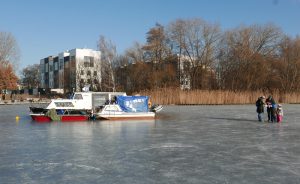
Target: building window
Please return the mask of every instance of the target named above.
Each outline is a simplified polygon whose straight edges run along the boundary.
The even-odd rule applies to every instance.
[[[58,69],[58,62],[55,62],[54,65],[54,70],[57,71]]]
[[[74,68],[75,68],[76,62],[75,61],[71,61],[71,67]]]
[[[45,73],[45,65],[40,65],[40,70],[42,74]]]
[[[70,60],[73,62],[75,62],[75,56],[70,56]]]
[[[69,62],[67,62],[69,61],[65,62],[65,68],[69,68]]]
[[[84,75],[84,70],[81,70],[81,75]]]
[[[59,68],[60,70],[63,69],[64,61],[63,59],[59,59]]]
[[[97,76],[97,71],[94,71],[94,76]]]
[[[94,67],[94,57],[86,56],[84,56],[84,67]]]
[[[89,67],[90,65],[90,58],[88,56],[84,56],[84,67]]]
[[[92,57],[90,57],[90,67],[94,67],[94,58]]]
[[[91,71],[88,70],[87,73],[88,77],[89,76],[91,75]]]
[[[49,67],[48,69],[49,65],[50,64],[46,63],[45,68],[45,72],[48,72],[49,71]]]

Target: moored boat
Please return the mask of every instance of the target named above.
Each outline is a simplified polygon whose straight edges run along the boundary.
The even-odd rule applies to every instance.
[[[154,105],[150,107],[148,106],[149,98],[148,96],[126,96],[126,93],[120,92],[76,92],[71,99],[53,99],[46,108],[36,107],[29,107],[33,114],[29,114],[34,121],[44,122],[51,121],[85,121],[89,119],[104,119],[109,120],[132,119],[154,119],[156,113],[162,110],[162,105]]]
[[[138,119],[154,119],[155,117],[155,112],[153,112],[150,108],[149,110],[148,103],[149,97],[147,96],[116,96],[116,100],[114,104],[108,104],[101,107],[94,115],[95,115],[97,119],[116,120]]]
[[[52,99],[50,103],[45,108],[39,107],[29,107],[32,114],[30,114],[31,118],[35,121],[84,121],[88,120],[91,113],[93,109],[106,103],[110,101],[117,95],[127,95],[123,92],[75,92],[71,99]],[[54,112],[50,112],[53,108]],[[53,115],[48,115],[51,114]]]
[[[154,119],[155,117],[155,113],[153,112],[124,112],[118,104],[110,104],[108,105],[104,105],[100,111],[101,112],[95,113],[95,115],[97,119],[114,120],[119,120],[136,119]]]

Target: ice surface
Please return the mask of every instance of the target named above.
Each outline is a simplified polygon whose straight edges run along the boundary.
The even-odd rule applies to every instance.
[[[155,120],[143,121],[102,121],[62,123],[58,122],[46,123],[33,123],[28,115],[28,106],[0,106],[0,183],[120,183],[124,184],[141,183],[237,183],[300,183],[300,123],[299,119],[300,105],[283,105],[285,115],[282,123],[262,123],[257,121],[257,116],[254,105],[220,106],[166,106]],[[20,116],[20,121],[15,120],[16,115]]]

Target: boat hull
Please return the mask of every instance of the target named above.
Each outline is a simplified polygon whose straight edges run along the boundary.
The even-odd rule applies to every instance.
[[[136,113],[126,113],[122,114],[97,114],[96,117],[97,119],[108,120],[145,120],[154,119],[155,117],[155,113],[144,113],[140,114]]]
[[[60,121],[64,122],[79,121],[85,121],[89,120],[89,116],[87,115],[60,115]],[[49,117],[43,114],[32,114],[30,115],[32,119],[33,120],[39,122],[49,122],[53,120]]]
[[[31,117],[33,121],[42,122],[48,122],[52,121],[50,117],[46,116],[43,114],[30,114]]]
[[[89,120],[89,116],[85,115],[64,115],[61,117],[61,121],[63,122],[72,121],[85,121]]]

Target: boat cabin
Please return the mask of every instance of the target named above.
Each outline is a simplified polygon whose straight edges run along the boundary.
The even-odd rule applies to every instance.
[[[75,109],[90,110],[97,107],[102,106],[106,104],[111,102],[114,98],[116,96],[126,96],[126,92],[75,92],[71,99],[53,99],[47,107],[46,109],[53,109],[51,108],[58,109]]]

